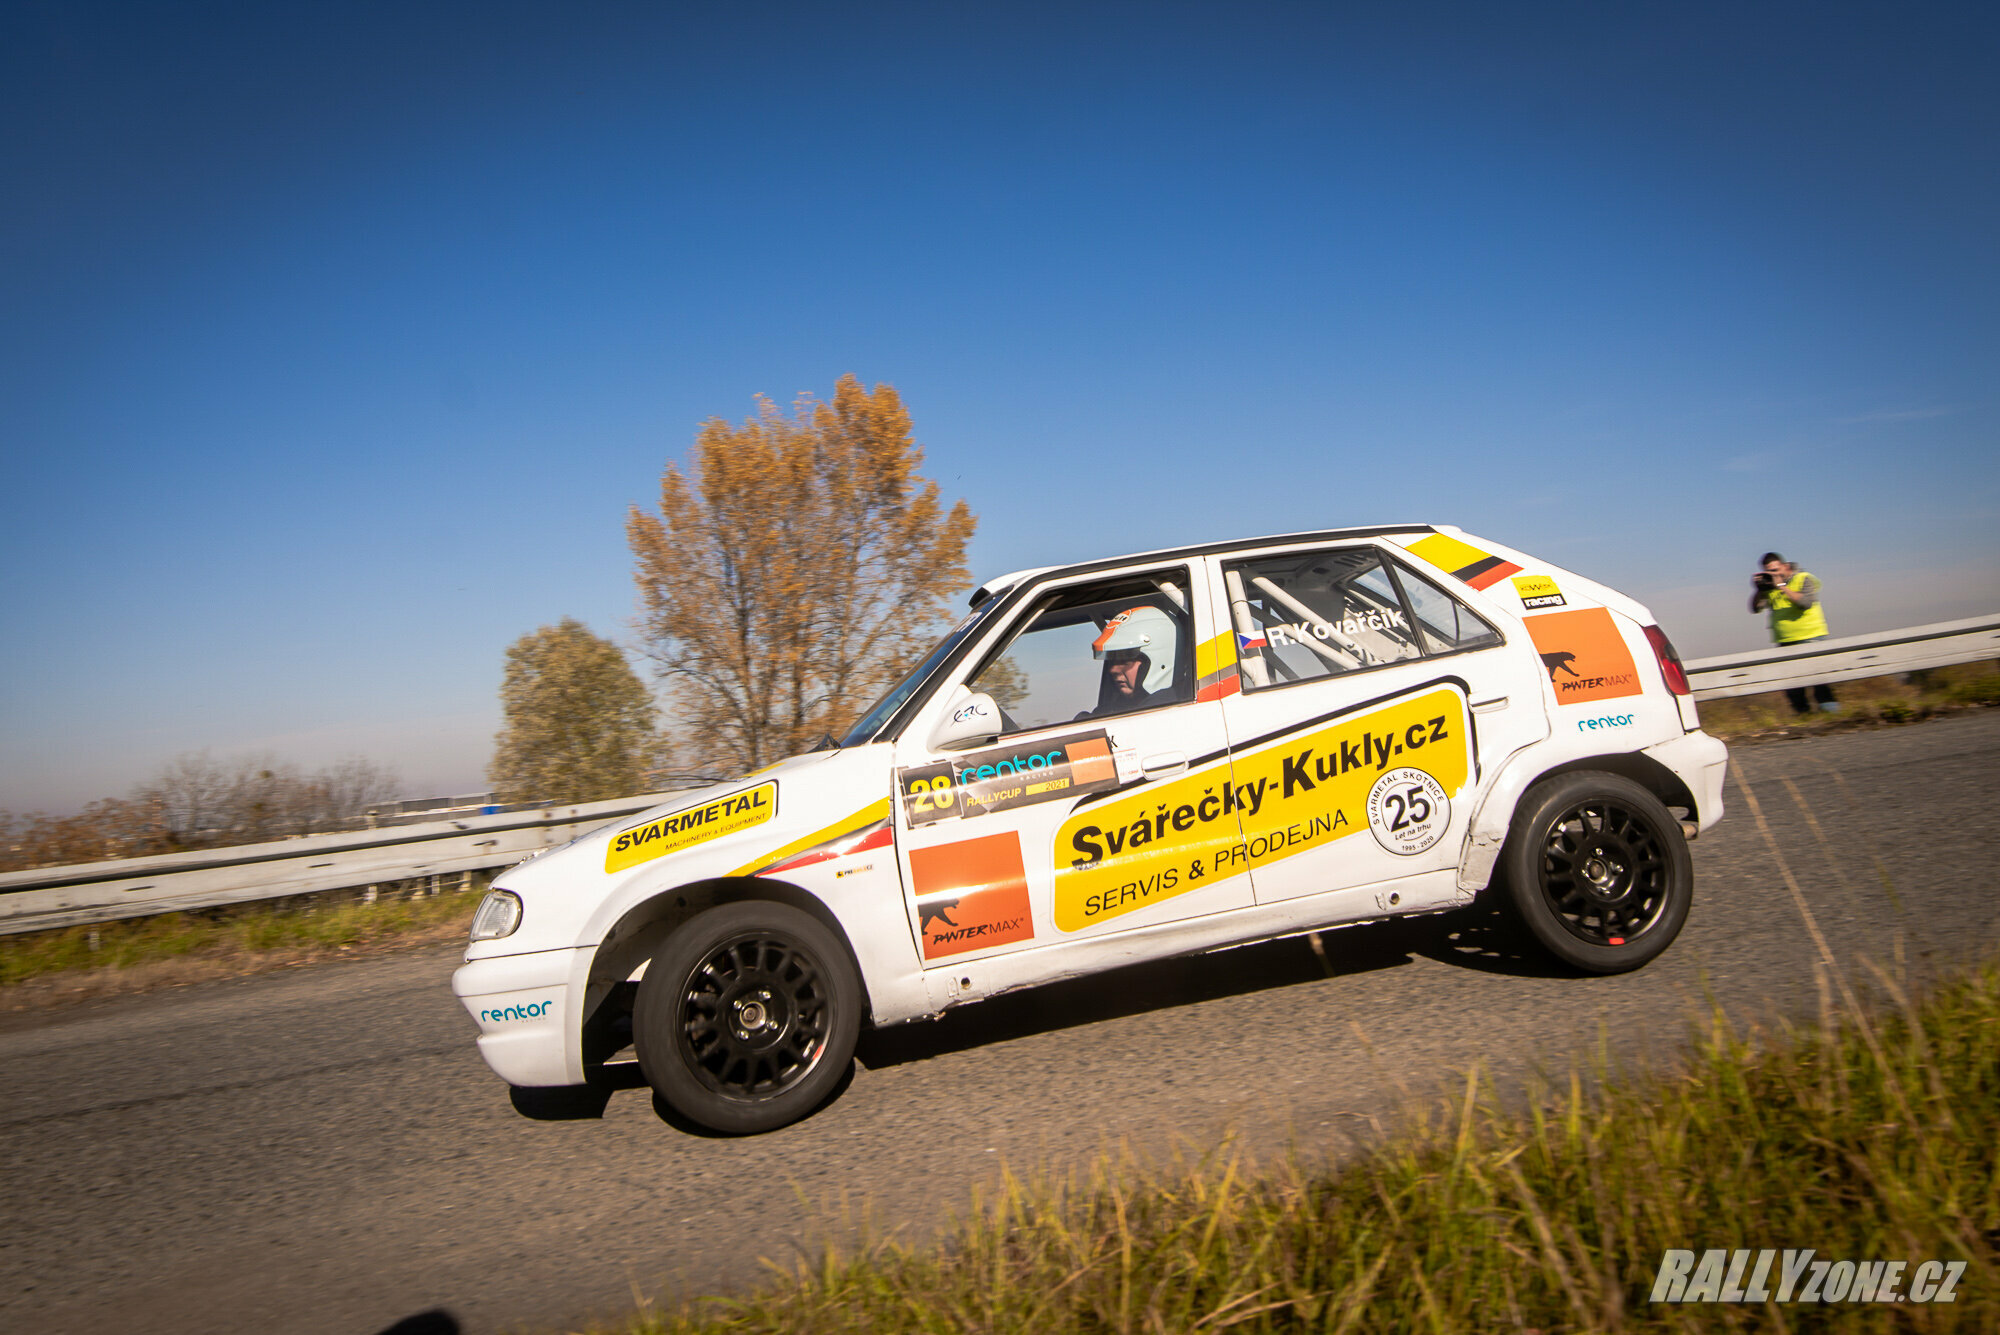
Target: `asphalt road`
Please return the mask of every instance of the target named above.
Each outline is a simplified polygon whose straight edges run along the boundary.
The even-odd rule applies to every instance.
[[[0,1020],[0,1329],[38,1332],[278,1330],[366,1335],[423,1308],[448,1307],[471,1332],[572,1325],[629,1310],[634,1290],[712,1289],[755,1276],[759,1258],[791,1259],[830,1223],[842,1203],[872,1202],[877,1223],[921,1237],[999,1166],[1079,1165],[1106,1147],[1209,1146],[1227,1130],[1259,1150],[1332,1144],[1447,1072],[1480,1061],[1512,1074],[1602,1041],[1621,1053],[1676,1037],[1704,990],[1745,1014],[1811,1007],[1816,949],[1739,787],[1723,825],[1696,844],[1696,904],[1680,942],[1645,971],[1611,980],[1569,977],[1507,951],[1476,912],[1328,933],[1324,964],[1304,940],[1273,943],[1041,989],[869,1037],[862,1069],[841,1097],[802,1125],[744,1141],[694,1137],[662,1121],[645,1089],[621,1090],[602,1102],[517,1110],[474,1053],[472,1027],[448,991],[456,953],[414,953],[125,998]],[[1904,954],[1914,972],[2000,944],[2000,710],[1902,729],[1741,747],[1736,754],[1785,858],[1836,953]]]

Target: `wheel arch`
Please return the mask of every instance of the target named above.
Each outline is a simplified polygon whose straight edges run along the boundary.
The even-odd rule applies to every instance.
[[[1678,807],[1686,811],[1688,820],[1698,819],[1698,805],[1694,795],[1679,775],[1658,760],[1641,752],[1620,752],[1576,759],[1553,766],[1533,778],[1522,790],[1551,778],[1578,771],[1598,771],[1616,774],[1631,780],[1653,793],[1669,810]]]
[[[1538,783],[1570,773],[1584,771],[1606,772],[1629,779],[1652,793],[1671,813],[1676,807],[1685,810],[1684,833],[1699,820],[1698,802],[1689,787],[1671,768],[1641,751],[1603,753],[1572,758],[1538,768],[1527,765],[1510,766],[1489,793],[1473,821],[1461,857],[1458,880],[1461,891],[1480,892],[1490,884],[1516,810],[1527,791]]]
[[[785,904],[811,915],[829,929],[841,943],[862,982],[866,1014],[873,1014],[867,979],[851,940],[838,918],[818,896],[790,882],[766,877],[722,877],[702,880],[662,890],[626,910],[600,940],[591,963],[586,986],[582,1026],[582,1048],[586,1070],[596,1067],[630,1041],[629,1018],[636,989],[629,978],[677,928],[706,910],[729,903],[765,901]]]

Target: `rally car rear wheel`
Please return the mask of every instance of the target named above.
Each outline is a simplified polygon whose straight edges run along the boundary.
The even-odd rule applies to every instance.
[[[1637,968],[1661,953],[1681,930],[1692,900],[1692,863],[1680,825],[1652,793],[1620,775],[1577,770],[1531,787],[1519,803],[1500,865],[1512,911],[1542,947],[1560,959],[1584,971],[1608,975]]]
[[[849,1070],[860,1024],[864,988],[844,944],[820,921],[800,909],[770,901],[747,901],[710,908],[676,930],[653,958],[640,985],[634,1011],[634,1043],[641,1070],[657,1094],[679,1114],[704,1127],[731,1135],[775,1130],[815,1110]]]

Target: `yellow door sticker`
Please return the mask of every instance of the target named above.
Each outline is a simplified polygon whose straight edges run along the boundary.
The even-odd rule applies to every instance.
[[[761,785],[656,819],[618,834],[607,847],[605,872],[614,872],[727,835],[763,824],[775,814],[777,781],[767,781]]]
[[[1551,577],[1543,575],[1513,577],[1512,584],[1526,611],[1566,606],[1565,600],[1558,586]]]
[[[1063,823],[1054,840],[1054,924],[1065,933],[1079,931],[1199,888],[1211,877],[1229,877],[1329,843],[1370,827],[1370,792],[1392,768],[1421,771],[1450,797],[1461,792],[1470,773],[1471,735],[1463,694],[1442,687],[1238,753],[1232,767],[1222,763],[1163,784],[1148,784],[1126,797],[1084,807]]]

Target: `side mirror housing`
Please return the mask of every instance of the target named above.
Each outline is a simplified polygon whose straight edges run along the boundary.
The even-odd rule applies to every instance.
[[[966,749],[996,740],[1002,728],[999,709],[989,695],[962,688],[928,738],[928,748],[934,752]]]

